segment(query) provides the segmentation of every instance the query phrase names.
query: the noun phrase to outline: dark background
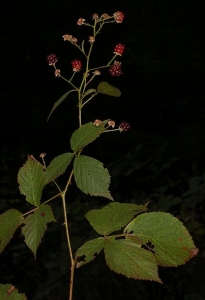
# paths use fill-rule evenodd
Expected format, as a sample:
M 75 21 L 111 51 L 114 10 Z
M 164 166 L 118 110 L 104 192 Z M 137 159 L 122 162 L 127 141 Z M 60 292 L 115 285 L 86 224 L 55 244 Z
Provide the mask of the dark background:
M 47 153 L 46 157 L 47 163 L 55 156 L 70 150 L 69 145 L 70 136 L 77 126 L 77 103 L 74 96 L 70 97 L 58 107 L 47 123 L 47 118 L 54 103 L 70 88 L 63 80 L 55 78 L 53 68 L 48 66 L 46 59 L 47 54 L 55 53 L 59 58 L 57 66 L 65 77 L 70 78 L 72 72 L 70 62 L 75 59 L 83 59 L 77 49 L 67 42 L 63 42 L 62 35 L 71 34 L 81 41 L 90 35 L 89 27 L 76 26 L 77 18 L 82 17 L 91 23 L 92 13 L 112 15 L 116 11 L 121 11 L 126 15 L 123 23 L 106 25 L 98 36 L 93 54 L 93 65 L 102 65 L 110 60 L 115 45 L 121 43 L 125 45 L 125 52 L 121 58 L 123 75 L 119 77 L 111 77 L 106 69 L 92 84 L 94 89 L 100 81 L 107 81 L 121 89 L 122 96 L 118 98 L 100 96 L 87 105 L 83 114 L 83 122 L 110 118 L 119 123 L 124 120 L 130 122 L 132 128 L 128 133 L 104 135 L 86 150 L 88 154 L 102 161 L 109 170 L 112 176 L 111 191 L 116 201 L 122 202 L 145 203 L 150 200 L 150 209 L 170 212 L 179 218 L 187 227 L 200 250 L 198 257 L 194 258 L 185 266 L 173 269 L 159 269 L 164 286 L 154 283 L 129 280 L 108 270 L 101 255 L 92 263 L 76 271 L 74 299 L 186 299 L 205 299 L 204 276 L 205 217 L 204 212 L 205 182 L 205 137 L 204 72 L 205 68 L 204 49 L 204 31 L 203 12 L 199 1 L 182 0 L 110 1 L 99 2 L 76 0 L 72 2 L 63 0 L 55 1 L 9 1 L 1 0 L 1 49 L 0 64 L 1 68 L 0 115 L 1 154 L 0 159 L 0 211 L 15 207 L 25 213 L 31 208 L 19 194 L 16 179 L 18 170 L 25 161 L 28 154 L 33 154 L 37 159 L 41 152 Z M 0 282 L 14 284 L 31 299 L 66 299 L 67 287 L 69 276 L 69 261 L 62 227 L 63 217 L 58 203 L 53 203 L 53 209 L 58 223 L 50 225 L 37 254 L 37 262 L 33 257 L 31 251 L 24 246 L 20 229 L 0 256 Z M 107 199 L 96 199 L 83 195 L 72 186 L 68 205 L 74 249 L 93 236 L 93 232 L 84 219 L 84 214 L 92 208 L 107 204 Z M 53 186 L 45 192 L 45 198 L 54 192 Z

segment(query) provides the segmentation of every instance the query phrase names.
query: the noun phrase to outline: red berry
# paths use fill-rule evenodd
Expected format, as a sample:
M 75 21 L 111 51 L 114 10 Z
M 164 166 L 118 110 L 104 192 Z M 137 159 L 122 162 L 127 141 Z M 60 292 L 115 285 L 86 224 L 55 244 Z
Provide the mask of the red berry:
M 58 58 L 57 58 L 56 54 L 49 54 L 51 55 L 47 55 L 47 61 L 49 65 L 53 65 L 57 62 Z
M 113 14 L 113 15 L 116 22 L 117 23 L 122 23 L 122 22 L 124 19 L 124 14 L 122 12 L 118 11 Z
M 82 67 L 82 62 L 78 60 L 75 60 L 71 62 L 72 67 L 74 72 L 78 72 L 81 71 Z
M 121 55 L 120 56 L 123 54 L 125 47 L 125 46 L 121 44 L 117 44 L 119 45 L 116 45 L 114 49 L 114 53 L 117 55 Z
M 111 76 L 120 76 L 122 73 L 121 66 L 116 65 L 112 66 L 109 70 L 109 74 L 110 72 Z
M 129 130 L 130 128 L 130 124 L 128 122 L 122 121 L 119 125 L 120 132 L 121 131 L 125 131 L 125 132 Z

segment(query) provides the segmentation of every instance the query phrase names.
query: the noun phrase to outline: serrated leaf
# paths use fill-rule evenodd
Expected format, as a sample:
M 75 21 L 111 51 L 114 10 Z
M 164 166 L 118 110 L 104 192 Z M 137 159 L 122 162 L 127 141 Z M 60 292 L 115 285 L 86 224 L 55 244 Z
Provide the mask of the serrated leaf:
M 104 126 L 107 124 L 108 120 L 105 120 L 98 126 L 95 125 L 91 122 L 88 123 L 83 125 L 75 131 L 74 132 L 71 137 L 70 144 L 71 144 L 71 148 L 76 154 L 76 152 L 95 140 L 96 138 L 100 136 L 100 135 L 104 130 Z
M 26 162 L 23 166 L 19 171 L 18 176 L 19 189 L 21 193 L 22 194 L 26 196 L 26 200 L 30 203 L 36 206 L 40 205 L 40 200 L 42 195 L 42 191 L 45 185 L 45 179 L 44 172 L 43 168 L 40 163 L 39 163 L 32 158 L 32 156 L 28 156 L 28 158 Z
M 77 90 L 71 90 L 69 91 L 64 94 L 57 100 L 53 106 L 53 107 L 47 119 L 47 121 L 48 121 L 51 115 L 54 111 L 67 97 L 71 92 L 75 91 Z
M 0 254 L 9 242 L 17 228 L 22 224 L 24 219 L 22 214 L 18 211 L 14 209 L 11 209 L 7 211 L 0 215 Z
M 54 180 L 62 174 L 63 174 L 73 158 L 74 154 L 69 152 L 67 153 L 65 153 L 58 156 L 53 159 L 50 164 L 47 168 L 45 172 L 46 183 L 48 183 Z
M 27 245 L 31 250 L 34 254 L 35 258 L 36 256 L 37 249 L 45 232 L 47 228 L 47 223 L 49 223 L 53 221 L 55 221 L 55 219 L 53 215 L 51 207 L 48 205 L 42 205 L 36 209 L 34 213 L 29 215 L 25 220 L 25 225 L 22 229 L 22 234 L 25 235 L 25 241 Z
M 26 294 L 19 294 L 17 289 L 13 285 L 9 284 L 0 284 L 0 299 L 3 300 L 27 300 L 26 296 L 24 295 Z
M 113 202 L 115 203 L 111 203 L 100 209 L 94 209 L 88 212 L 86 215 L 87 220 L 89 221 L 91 225 L 99 234 L 104 235 L 108 235 L 113 232 L 119 230 L 127 224 L 134 216 L 135 215 L 147 210 L 147 207 L 142 205 L 138 205 L 127 203 L 123 203 Z
M 106 82 L 102 82 L 98 85 L 97 89 L 98 93 L 101 93 L 112 96 L 117 97 L 121 96 L 121 93 L 119 89 L 113 86 Z
M 100 237 L 100 238 L 95 239 L 87 242 L 80 247 L 77 251 L 75 255 L 76 258 L 80 258 L 81 256 L 85 256 L 84 260 L 79 262 L 76 265 L 76 269 L 84 264 L 88 263 L 93 260 L 96 256 L 96 255 L 100 253 L 104 246 L 104 238 Z
M 92 93 L 96 93 L 96 90 L 94 89 L 90 89 L 86 91 L 83 96 L 82 99 L 86 97 L 88 95 Z
M 156 260 L 152 252 L 146 250 L 141 248 L 136 244 L 132 242 L 124 240 L 119 239 L 115 241 L 115 238 L 106 238 L 105 241 L 104 249 L 106 262 L 109 268 L 117 273 L 122 274 L 129 278 L 148 280 L 153 280 L 161 283 L 159 276 L 158 278 L 157 265 Z
M 176 218 L 171 215 L 172 214 L 161 212 L 151 212 L 149 213 L 145 213 L 139 216 L 130 222 L 126 227 L 124 231 L 126 233 L 132 233 L 141 244 L 146 244 L 149 242 L 153 245 L 152 249 L 156 258 L 158 264 L 162 266 L 177 266 L 185 263 L 191 258 L 197 254 L 198 250 L 195 246 L 191 237 L 189 233 L 182 223 Z
M 77 185 L 80 190 L 87 194 L 89 194 L 92 196 L 102 196 L 107 198 L 111 200 L 113 200 L 113 199 L 108 190 L 110 182 L 110 176 L 107 169 L 104 168 L 102 163 L 99 161 L 93 158 L 86 156 L 81 155 L 77 157 L 76 157 L 74 161 L 74 174 L 75 180 Z

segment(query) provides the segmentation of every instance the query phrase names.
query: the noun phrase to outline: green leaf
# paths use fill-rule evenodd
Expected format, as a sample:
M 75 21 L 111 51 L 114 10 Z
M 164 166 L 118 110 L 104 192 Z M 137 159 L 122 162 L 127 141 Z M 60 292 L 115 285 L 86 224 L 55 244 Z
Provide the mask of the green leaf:
M 58 156 L 53 159 L 50 164 L 47 168 L 45 172 L 45 174 L 46 182 L 48 183 L 54 180 L 62 174 L 63 174 L 70 163 L 74 155 L 74 154 L 69 152 Z
M 113 199 L 108 190 L 110 182 L 110 176 L 107 169 L 104 168 L 102 163 L 99 161 L 93 158 L 86 156 L 81 155 L 77 157 L 76 157 L 74 161 L 74 174 L 75 180 L 77 185 L 80 190 L 87 194 L 89 194 L 92 196 L 102 196 L 107 198 L 111 200 L 113 200 Z
M 0 253 L 1 253 L 8 243 L 12 237 L 17 228 L 22 224 L 24 219 L 22 214 L 19 211 L 12 209 L 9 210 L 0 215 Z
M 26 162 L 23 166 L 19 171 L 18 176 L 19 189 L 21 193 L 22 194 L 26 196 L 26 200 L 30 203 L 36 206 L 40 205 L 40 200 L 42 195 L 42 191 L 45 185 L 45 180 L 44 171 L 42 165 L 32 158 L 32 156 L 28 156 L 28 158 Z
M 27 245 L 31 250 L 34 254 L 35 258 L 36 256 L 37 249 L 45 232 L 47 228 L 47 223 L 49 223 L 53 221 L 55 221 L 55 219 L 53 215 L 51 207 L 48 205 L 42 205 L 36 209 L 34 213 L 29 215 L 25 220 L 25 225 L 22 229 L 22 234 L 25 235 L 25 241 Z
M 138 205 L 127 203 L 123 203 L 113 202 L 115 203 L 111 203 L 100 209 L 94 209 L 88 212 L 86 215 L 87 220 L 89 221 L 91 225 L 99 234 L 104 235 L 108 235 L 113 232 L 119 230 L 123 227 L 129 222 L 131 221 L 134 216 L 135 215 L 147 210 L 147 207 L 142 205 Z
M 71 92 L 76 91 L 75 89 L 73 90 L 71 90 L 62 95 L 55 103 L 53 106 L 53 107 L 47 119 L 47 121 L 48 121 L 51 115 L 54 111 L 67 97 Z
M 101 93 L 112 96 L 117 97 L 121 96 L 121 93 L 119 89 L 113 86 L 106 82 L 102 82 L 98 85 L 97 90 L 98 91 L 96 92 Z
M 76 152 L 95 140 L 96 138 L 100 136 L 100 135 L 104 130 L 105 125 L 107 124 L 108 120 L 105 120 L 98 126 L 95 125 L 91 122 L 88 123 L 83 125 L 79 128 L 73 133 L 70 141 L 71 145 L 71 149 L 76 153 Z
M 106 262 L 109 268 L 117 273 L 122 274 L 129 278 L 148 280 L 153 280 L 161 283 L 160 277 L 158 277 L 156 260 L 152 252 L 146 250 L 141 248 L 136 244 L 132 242 L 120 239 L 115 240 L 115 237 L 105 239 L 105 244 L 104 249 Z
M 96 90 L 94 89 L 90 89 L 86 91 L 83 96 L 82 99 L 86 97 L 88 95 L 92 93 L 96 93 Z
M 26 294 L 19 294 L 17 289 L 16 289 L 14 285 L 13 287 L 11 284 L 0 284 L 0 299 L 3 300 L 27 300 L 26 296 L 24 295 Z
M 100 238 L 95 239 L 87 242 L 80 247 L 77 251 L 75 257 L 78 258 L 82 256 L 85 256 L 84 260 L 79 262 L 76 265 L 76 269 L 84 264 L 88 263 L 93 260 L 96 256 L 96 255 L 100 253 L 104 246 L 104 238 L 100 237 Z
M 185 263 L 191 258 L 197 254 L 198 250 L 195 246 L 189 233 L 187 230 L 179 220 L 168 213 L 160 212 L 152 212 L 148 213 L 145 213 L 139 216 L 129 223 L 124 230 L 125 233 L 132 233 L 138 242 L 145 245 L 149 242 L 153 245 L 152 249 L 156 258 L 158 264 L 162 266 L 177 266 Z

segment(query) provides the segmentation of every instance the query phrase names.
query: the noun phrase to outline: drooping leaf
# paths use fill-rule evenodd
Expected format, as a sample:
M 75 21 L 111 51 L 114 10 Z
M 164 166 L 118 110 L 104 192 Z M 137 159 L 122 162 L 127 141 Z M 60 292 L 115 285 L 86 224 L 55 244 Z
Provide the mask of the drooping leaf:
M 88 95 L 92 93 L 96 93 L 96 90 L 94 89 L 91 89 L 87 90 L 84 94 L 82 98 L 83 99 Z
M 76 152 L 95 140 L 96 138 L 100 136 L 100 135 L 104 130 L 104 126 L 107 124 L 108 120 L 105 120 L 98 126 L 95 125 L 91 122 L 88 123 L 83 125 L 75 131 L 74 132 L 72 135 L 70 142 L 71 146 L 71 148 L 76 154 Z
M 195 246 L 191 237 L 189 233 L 182 223 L 176 218 L 171 215 L 172 214 L 161 212 L 152 212 L 148 213 L 145 213 L 137 217 L 128 224 L 124 230 L 125 233 L 130 233 L 134 234 L 139 243 L 146 245 L 148 243 L 152 243 L 152 249 L 156 258 L 157 263 L 162 266 L 177 266 L 185 263 L 191 258 L 197 254 L 198 250 Z
M 129 278 L 148 280 L 153 280 L 161 283 L 159 276 L 158 278 L 157 265 L 156 260 L 152 252 L 146 250 L 141 248 L 136 244 L 130 241 L 119 239 L 115 240 L 115 237 L 107 238 L 106 237 L 105 242 L 104 249 L 106 262 L 109 268 L 117 273 L 122 274 Z
M 104 246 L 104 238 L 100 237 L 100 238 L 95 239 L 87 242 L 80 247 L 77 251 L 75 255 L 76 258 L 80 258 L 81 256 L 85 256 L 84 260 L 77 263 L 76 266 L 77 268 L 83 265 L 84 264 L 88 263 L 93 260 L 96 256 L 96 255 L 100 253 Z
M 121 93 L 119 89 L 113 86 L 106 82 L 102 82 L 98 85 L 97 90 L 98 91 L 96 92 L 101 93 L 112 96 L 117 97 L 121 96 Z
M 123 227 L 129 222 L 131 221 L 134 216 L 135 215 L 147 210 L 147 207 L 143 205 L 137 205 L 129 203 L 123 203 L 113 202 L 100 209 L 94 209 L 88 212 L 86 215 L 87 220 L 89 221 L 91 225 L 99 234 L 104 235 L 108 235 L 113 232 L 119 230 Z
M 62 95 L 55 103 L 53 106 L 53 107 L 47 119 L 47 121 L 48 121 L 51 115 L 54 111 L 67 97 L 71 92 L 76 91 L 75 89 L 73 90 L 71 90 Z
M 74 155 L 74 154 L 69 152 L 58 156 L 53 159 L 50 164 L 47 168 L 45 172 L 45 174 L 46 182 L 48 183 L 54 180 L 59 176 L 64 173 L 66 169 L 70 163 Z
M 30 214 L 25 220 L 25 225 L 22 229 L 22 234 L 25 235 L 25 241 L 27 245 L 31 250 L 34 254 L 35 258 L 36 256 L 37 249 L 45 232 L 47 228 L 47 223 L 49 223 L 53 221 L 55 221 L 55 219 L 53 215 L 52 210 L 50 206 L 46 204 L 41 206 L 36 209 L 34 213 Z
M 8 243 L 12 237 L 17 228 L 22 224 L 24 219 L 22 214 L 18 211 L 14 209 L 11 209 L 7 211 L 0 215 L 0 253 L 1 253 Z
M 0 284 L 0 299 L 3 300 L 27 300 L 26 296 L 24 295 L 26 294 L 19 294 L 17 289 L 13 285 L 9 284 Z
M 104 168 L 102 163 L 99 161 L 93 158 L 86 156 L 81 155 L 77 157 L 76 157 L 74 161 L 74 174 L 75 180 L 77 185 L 80 190 L 87 194 L 89 194 L 92 196 L 102 196 L 107 198 L 111 200 L 113 200 L 113 199 L 108 190 L 110 182 L 110 176 L 107 169 Z
M 31 157 L 33 156 L 28 156 L 28 158 L 26 162 L 23 166 L 19 171 L 18 176 L 19 189 L 21 193 L 22 194 L 26 196 L 26 200 L 30 203 L 36 206 L 40 205 L 40 200 L 42 195 L 42 191 L 45 185 L 45 177 L 43 168 L 40 163 L 39 163 Z

